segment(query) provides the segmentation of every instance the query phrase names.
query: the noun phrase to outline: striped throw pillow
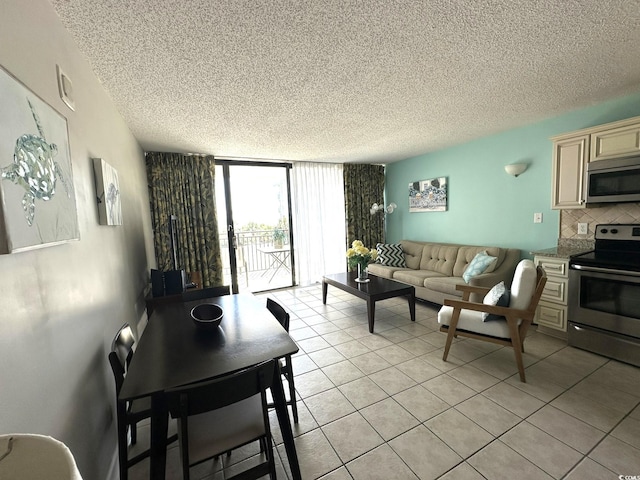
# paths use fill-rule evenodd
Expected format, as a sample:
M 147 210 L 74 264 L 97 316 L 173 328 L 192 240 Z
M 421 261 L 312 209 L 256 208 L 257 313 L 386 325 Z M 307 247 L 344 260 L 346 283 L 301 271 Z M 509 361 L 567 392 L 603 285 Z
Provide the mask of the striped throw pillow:
M 387 266 L 406 268 L 406 264 L 402 246 L 401 244 L 386 244 L 378 243 L 376 247 L 378 254 L 377 263 Z

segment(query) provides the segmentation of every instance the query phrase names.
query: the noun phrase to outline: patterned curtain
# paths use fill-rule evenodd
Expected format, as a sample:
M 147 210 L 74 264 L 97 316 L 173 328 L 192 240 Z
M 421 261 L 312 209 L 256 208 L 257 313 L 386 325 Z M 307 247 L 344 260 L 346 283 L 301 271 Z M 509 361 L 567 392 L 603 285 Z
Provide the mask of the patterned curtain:
M 371 215 L 370 210 L 373 203 L 383 204 L 384 200 L 384 165 L 352 164 L 346 163 L 343 171 L 344 179 L 345 203 L 345 210 L 347 221 L 347 246 L 351 245 L 354 240 L 361 240 L 368 248 L 375 248 L 376 243 L 385 241 L 384 232 L 384 216 L 381 212 Z
M 178 269 L 201 272 L 203 287 L 215 286 L 223 284 L 222 268 L 214 192 L 215 164 L 213 156 L 199 156 L 157 152 L 147 152 L 146 157 L 146 164 L 149 187 L 149 194 L 157 265 L 160 270 L 173 270 L 173 264 L 169 226 L 170 216 L 174 214 L 177 218 Z

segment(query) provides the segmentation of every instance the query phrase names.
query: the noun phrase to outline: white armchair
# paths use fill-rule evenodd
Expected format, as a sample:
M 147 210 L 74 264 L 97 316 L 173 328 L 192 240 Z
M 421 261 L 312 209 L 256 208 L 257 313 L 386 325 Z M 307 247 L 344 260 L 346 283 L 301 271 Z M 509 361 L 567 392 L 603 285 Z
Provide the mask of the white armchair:
M 533 320 L 538 303 L 546 282 L 546 277 L 543 269 L 535 266 L 531 260 L 521 260 L 516 269 L 512 283 L 508 306 L 499 306 L 489 301 L 487 295 L 491 289 L 466 285 L 457 285 L 456 289 L 463 292 L 462 300 L 446 300 L 438 315 L 440 330 L 447 333 L 447 338 L 443 358 L 446 361 L 454 337 L 463 336 L 495 343 L 513 348 L 521 381 L 526 382 L 522 357 L 527 331 Z M 485 303 L 477 303 L 468 301 L 472 292 L 485 296 Z M 483 318 L 483 313 L 493 315 L 490 319 Z M 462 344 L 458 348 L 465 348 Z

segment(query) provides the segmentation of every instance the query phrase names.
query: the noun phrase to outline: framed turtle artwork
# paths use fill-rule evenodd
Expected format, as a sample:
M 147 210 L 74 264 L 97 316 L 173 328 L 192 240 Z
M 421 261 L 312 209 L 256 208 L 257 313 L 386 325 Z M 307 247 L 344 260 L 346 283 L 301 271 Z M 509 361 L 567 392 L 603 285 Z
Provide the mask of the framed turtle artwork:
M 68 136 L 67 122 L 65 118 L 0 66 L 0 253 L 14 253 L 79 239 L 78 220 Z

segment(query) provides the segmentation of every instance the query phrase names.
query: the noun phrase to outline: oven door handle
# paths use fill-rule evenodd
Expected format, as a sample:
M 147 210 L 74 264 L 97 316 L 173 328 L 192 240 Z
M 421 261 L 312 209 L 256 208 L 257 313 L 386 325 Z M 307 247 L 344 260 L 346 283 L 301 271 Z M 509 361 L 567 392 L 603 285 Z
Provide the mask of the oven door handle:
M 572 265 L 571 268 L 578 270 L 585 271 L 603 273 L 615 274 L 631 276 L 640 277 L 640 272 L 627 271 L 623 270 L 605 268 L 584 266 L 582 265 Z

